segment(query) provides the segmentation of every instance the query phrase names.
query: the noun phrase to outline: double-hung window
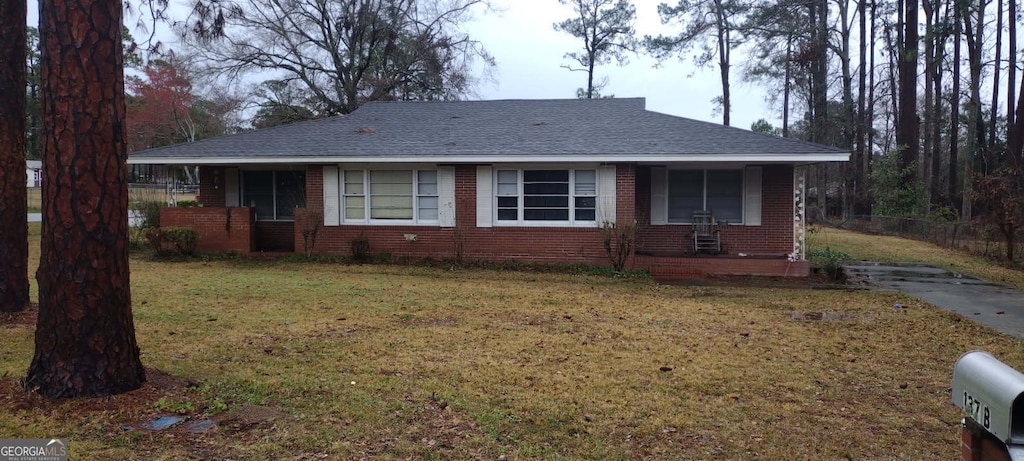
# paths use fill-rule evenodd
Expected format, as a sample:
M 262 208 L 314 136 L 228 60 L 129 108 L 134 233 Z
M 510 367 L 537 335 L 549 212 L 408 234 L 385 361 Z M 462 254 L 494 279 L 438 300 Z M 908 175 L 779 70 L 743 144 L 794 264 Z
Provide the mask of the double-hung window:
M 667 170 L 667 217 L 669 223 L 690 223 L 694 211 L 710 210 L 718 222 L 739 223 L 743 221 L 744 181 L 744 170 Z
M 243 172 L 243 205 L 254 208 L 257 220 L 294 220 L 294 208 L 305 206 L 305 173 L 301 171 L 269 171 L 254 170 Z
M 437 170 L 344 170 L 341 175 L 342 205 L 343 220 L 350 223 L 365 222 L 424 223 L 438 223 L 438 177 Z
M 597 172 L 593 169 L 497 169 L 495 176 L 495 199 L 497 224 L 558 223 L 572 224 L 596 222 L 597 194 Z

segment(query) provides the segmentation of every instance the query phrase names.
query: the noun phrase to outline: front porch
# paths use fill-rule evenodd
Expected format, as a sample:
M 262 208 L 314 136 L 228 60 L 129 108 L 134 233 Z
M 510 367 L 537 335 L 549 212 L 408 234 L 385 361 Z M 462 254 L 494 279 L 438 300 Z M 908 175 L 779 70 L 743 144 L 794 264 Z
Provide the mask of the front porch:
M 712 275 L 743 275 L 789 277 L 807 277 L 810 273 L 810 263 L 805 260 L 794 260 L 785 255 L 751 255 L 741 256 L 736 254 L 708 255 L 659 252 L 655 254 L 637 254 L 634 258 L 634 268 L 647 268 L 654 279 L 675 280 L 700 278 Z

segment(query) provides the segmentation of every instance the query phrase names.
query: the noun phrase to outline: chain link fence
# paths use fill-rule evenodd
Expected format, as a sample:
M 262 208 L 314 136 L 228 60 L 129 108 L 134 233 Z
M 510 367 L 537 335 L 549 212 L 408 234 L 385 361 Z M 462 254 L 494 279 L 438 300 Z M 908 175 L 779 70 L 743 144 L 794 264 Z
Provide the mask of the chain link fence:
M 1003 260 L 1006 254 L 1004 237 L 995 227 L 975 222 L 964 222 L 954 221 L 878 216 L 855 216 L 851 219 L 843 222 L 839 227 L 865 233 L 891 235 L 934 243 L 942 247 L 964 250 L 984 257 Z M 1024 255 L 1024 231 L 1016 235 L 1015 255 Z

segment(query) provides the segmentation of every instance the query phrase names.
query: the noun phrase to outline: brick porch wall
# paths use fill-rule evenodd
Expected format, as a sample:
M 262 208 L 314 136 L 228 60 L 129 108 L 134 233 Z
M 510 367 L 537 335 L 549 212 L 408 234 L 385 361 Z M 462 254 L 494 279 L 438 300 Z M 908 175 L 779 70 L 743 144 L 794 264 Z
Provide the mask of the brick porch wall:
M 226 206 L 224 186 L 224 167 L 201 166 L 199 173 L 199 201 L 206 207 L 222 207 Z
M 185 208 L 179 207 L 161 208 L 160 221 L 161 227 L 176 226 L 193 228 L 199 235 L 197 245 L 200 250 L 206 252 L 231 252 L 248 253 L 252 250 L 253 236 L 253 209 L 246 207 L 211 207 L 206 206 Z
M 726 253 L 734 255 L 740 253 L 751 255 L 784 255 L 793 251 L 793 167 L 789 165 L 765 165 L 762 171 L 762 226 L 720 225 L 722 242 Z M 691 227 L 687 225 L 649 225 L 644 228 L 639 246 L 641 251 L 659 253 L 676 253 L 692 251 Z M 649 223 L 650 209 L 651 168 L 644 166 L 639 166 L 636 177 L 636 212 L 645 222 Z

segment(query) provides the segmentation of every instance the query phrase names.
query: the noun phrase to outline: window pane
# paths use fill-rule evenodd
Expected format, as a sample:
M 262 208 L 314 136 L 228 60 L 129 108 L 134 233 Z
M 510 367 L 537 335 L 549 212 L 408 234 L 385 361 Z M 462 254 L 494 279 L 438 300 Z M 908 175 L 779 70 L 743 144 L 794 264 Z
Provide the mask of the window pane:
M 743 176 L 741 170 L 708 170 L 707 175 L 707 206 L 717 221 L 738 223 L 742 221 L 742 204 Z
M 575 208 L 596 208 L 596 197 L 576 197 L 575 200 Z
M 497 201 L 498 203 L 498 207 L 504 208 L 509 207 L 514 208 L 518 206 L 518 197 L 498 197 Z
M 518 218 L 518 210 L 513 208 L 514 209 L 498 209 L 497 216 L 498 220 L 507 221 L 516 221 Z
M 419 220 L 428 220 L 432 221 L 438 219 L 438 198 L 431 196 L 418 197 Z
M 274 186 L 273 171 L 243 171 L 243 205 L 254 208 L 255 214 L 257 220 L 270 220 L 275 219 L 274 212 L 274 197 L 273 190 Z
M 524 182 L 523 188 L 524 195 L 536 194 L 545 195 L 567 195 L 569 192 L 569 187 L 568 183 L 528 183 Z
M 518 176 L 517 171 L 511 170 L 499 170 L 497 173 L 498 179 L 496 195 L 518 195 Z
M 596 221 L 596 209 L 581 209 L 577 208 L 575 211 L 575 220 L 580 221 Z
M 502 196 L 506 196 L 511 195 L 513 196 L 518 194 L 517 184 L 513 183 L 511 184 L 499 183 L 497 190 L 497 195 Z
M 370 207 L 371 211 L 370 215 L 372 219 L 413 219 L 413 200 L 411 196 L 371 196 L 370 201 Z
M 524 209 L 524 220 L 531 221 L 567 221 L 569 217 L 568 209 Z
M 499 170 L 497 173 L 497 178 L 499 183 L 514 183 L 518 182 L 518 175 L 516 170 Z
M 277 219 L 290 219 L 294 218 L 294 208 L 305 206 L 305 172 L 283 171 L 275 171 L 276 189 L 277 211 Z
M 432 170 L 418 171 L 418 195 L 438 195 L 437 175 L 437 171 Z
M 344 201 L 345 205 L 345 219 L 365 219 L 364 198 L 360 196 L 361 197 L 345 197 Z
M 668 221 L 675 223 L 691 221 L 693 212 L 703 209 L 703 170 L 669 170 L 668 175 Z
M 364 193 L 363 180 L 364 178 L 362 170 L 344 170 L 344 195 L 360 195 Z
M 569 179 L 569 170 L 524 170 L 523 175 L 523 182 L 563 182 L 568 183 Z
M 378 170 L 370 172 L 370 219 L 402 219 L 409 220 L 413 219 L 413 172 L 409 170 Z
M 596 195 L 596 170 L 577 170 L 575 173 L 575 195 Z
M 528 208 L 541 207 L 559 207 L 564 208 L 568 207 L 568 196 L 524 196 L 524 206 Z

